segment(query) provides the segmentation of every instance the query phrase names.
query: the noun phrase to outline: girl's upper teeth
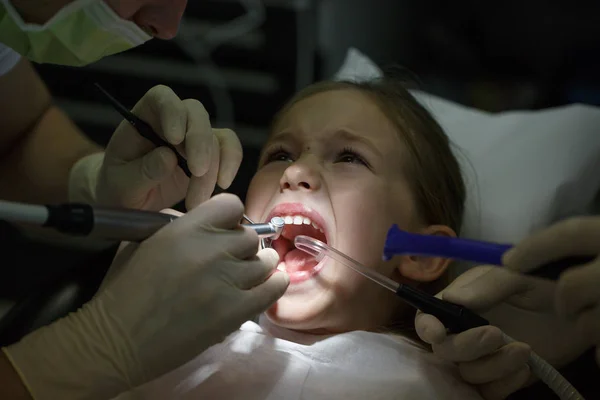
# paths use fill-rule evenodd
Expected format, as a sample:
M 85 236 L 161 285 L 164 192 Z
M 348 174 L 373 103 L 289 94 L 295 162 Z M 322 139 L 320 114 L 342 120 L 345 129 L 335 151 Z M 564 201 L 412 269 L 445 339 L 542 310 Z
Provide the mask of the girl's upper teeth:
M 298 215 L 294 216 L 290 215 L 287 216 L 282 216 L 280 217 L 284 219 L 285 224 L 296 225 L 300 225 L 304 224 L 307 225 L 311 225 L 316 229 L 317 229 L 322 232 L 324 231 L 316 224 L 307 217 L 306 217 Z

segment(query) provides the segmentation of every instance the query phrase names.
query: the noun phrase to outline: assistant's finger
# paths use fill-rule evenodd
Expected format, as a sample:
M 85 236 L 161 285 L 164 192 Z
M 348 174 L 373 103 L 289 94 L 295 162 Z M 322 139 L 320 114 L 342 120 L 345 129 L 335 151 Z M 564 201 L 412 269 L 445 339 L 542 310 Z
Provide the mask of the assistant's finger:
M 193 177 L 190 181 L 187 194 L 186 195 L 186 206 L 188 210 L 192 209 L 207 200 L 213 192 L 217 181 L 220 160 L 218 140 L 212 136 L 212 144 L 210 145 L 212 149 L 211 164 L 208 170 L 204 175 L 197 177 Z
M 600 291 L 598 288 L 600 281 L 600 264 L 596 261 L 579 267 L 572 268 L 562 273 L 558 281 L 556 293 L 556 308 L 558 313 L 565 317 L 570 317 L 580 312 L 584 309 L 600 304 Z
M 529 272 L 549 262 L 569 256 L 599 255 L 600 249 L 600 217 L 579 217 L 565 220 L 535 234 L 524 240 L 504 255 L 503 262 L 509 269 L 522 272 Z
M 526 364 L 517 371 L 499 380 L 479 386 L 479 391 L 486 400 L 503 400 L 513 393 L 525 386 L 531 375 L 530 367 Z
M 241 164 L 243 157 L 243 149 L 238 137 L 231 129 L 213 129 L 213 133 L 219 142 L 220 152 L 219 170 L 217 183 L 221 188 L 226 189 L 230 186 L 234 179 Z
M 461 362 L 472 361 L 491 353 L 495 351 L 505 344 L 502 336 L 502 332 L 496 327 L 492 326 L 483 326 L 468 330 L 459 334 L 448 336 L 442 343 L 431 345 L 435 354 L 446 360 L 454 362 Z
M 443 342 L 447 336 L 445 326 L 433 315 L 423 313 L 419 310 L 415 317 L 415 328 L 418 336 L 425 342 L 429 344 L 438 344 Z
M 478 385 L 495 381 L 503 378 L 521 369 L 528 361 L 531 351 L 530 347 L 524 343 L 514 342 L 503 346 L 494 352 L 475 360 L 461 363 L 458 365 L 460 373 L 464 380 L 472 384 Z
M 553 307 L 547 300 L 551 295 L 551 287 L 538 279 L 521 275 L 515 272 L 506 270 L 500 267 L 489 267 L 486 272 L 463 285 L 454 284 L 444 290 L 442 298 L 447 301 L 464 306 L 476 312 L 484 312 L 506 301 L 511 297 L 515 298 L 524 295 L 519 299 L 512 299 L 518 301 L 520 307 L 532 310 L 549 310 Z
M 594 344 L 596 345 L 600 344 L 600 305 L 596 305 L 595 307 L 589 309 L 582 312 L 577 316 L 575 324 L 578 331 L 583 339 L 588 343 Z
M 187 99 L 182 102 L 187 114 L 187 131 L 185 135 L 185 149 L 190 170 L 196 177 L 200 177 L 208 172 L 213 158 L 218 156 L 218 147 L 216 154 L 213 147 L 213 131 L 211 127 L 209 114 L 200 102 L 194 99 Z

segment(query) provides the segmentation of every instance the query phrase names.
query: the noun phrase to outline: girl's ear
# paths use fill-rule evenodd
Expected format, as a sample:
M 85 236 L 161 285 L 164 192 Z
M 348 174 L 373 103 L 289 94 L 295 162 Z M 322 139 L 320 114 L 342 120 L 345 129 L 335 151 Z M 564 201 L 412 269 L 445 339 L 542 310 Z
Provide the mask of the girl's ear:
M 405 256 L 399 258 L 399 262 L 397 269 L 401 277 L 418 282 L 432 282 L 439 278 L 446 272 L 451 260 L 438 257 L 414 256 Z M 429 235 L 440 235 L 452 237 L 457 237 L 456 233 L 449 227 L 444 225 L 432 225 L 418 233 Z

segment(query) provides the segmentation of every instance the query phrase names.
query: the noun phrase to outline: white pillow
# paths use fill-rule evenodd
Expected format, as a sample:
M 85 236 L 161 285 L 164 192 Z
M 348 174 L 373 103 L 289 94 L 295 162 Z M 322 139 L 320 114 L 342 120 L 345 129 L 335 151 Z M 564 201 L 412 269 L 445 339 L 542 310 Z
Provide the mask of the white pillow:
M 600 108 L 578 104 L 537 111 L 506 112 L 493 114 L 469 108 L 423 92 L 413 91 L 418 100 L 429 110 L 444 129 L 456 147 L 456 155 L 461 163 L 468 190 L 464 221 L 461 236 L 476 239 L 496 242 L 515 243 L 535 231 L 565 217 L 590 213 L 593 209 L 595 196 L 600 188 Z M 350 49 L 343 66 L 334 79 L 370 79 L 381 75 L 381 71 L 372 61 L 355 49 Z

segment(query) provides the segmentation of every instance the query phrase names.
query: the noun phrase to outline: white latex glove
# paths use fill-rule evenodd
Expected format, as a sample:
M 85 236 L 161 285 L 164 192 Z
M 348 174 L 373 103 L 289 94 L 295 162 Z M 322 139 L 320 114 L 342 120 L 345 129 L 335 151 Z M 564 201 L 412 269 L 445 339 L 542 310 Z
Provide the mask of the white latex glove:
M 235 133 L 228 129 L 213 129 L 206 111 L 199 101 L 192 99 L 181 100 L 170 88 L 160 85 L 149 90 L 131 111 L 151 126 L 158 135 L 177 148 L 187 161 L 193 176 L 190 180 L 177 164 L 176 155 L 166 147 L 155 148 L 151 142 L 144 138 L 126 121 L 121 122 L 114 133 L 105 152 L 85 157 L 75 164 L 71 171 L 69 186 L 71 201 L 84 202 L 101 205 L 158 211 L 170 207 L 185 198 L 188 210 L 209 199 L 217 183 L 223 190 L 230 186 L 242 161 L 242 147 Z
M 501 267 L 482 266 L 469 269 L 437 296 L 443 299 L 464 306 L 487 318 L 493 326 L 475 328 L 456 335 L 447 335 L 445 328 L 436 317 L 418 312 L 415 321 L 417 332 L 424 341 L 433 345 L 434 352 L 444 358 L 458 363 L 461 373 L 466 381 L 479 385 L 482 395 L 488 399 L 502 399 L 520 388 L 527 382 L 529 371 L 525 364 L 529 348 L 556 367 L 561 367 L 579 356 L 588 346 L 577 334 L 572 324 L 566 323 L 556 316 L 552 307 L 552 301 L 557 285 L 551 281 L 518 274 Z M 520 343 L 505 345 L 501 340 L 501 330 Z
M 555 307 L 557 313 L 566 320 L 571 321 L 575 324 L 581 336 L 587 343 L 591 343 L 596 346 L 596 360 L 600 365 L 600 258 L 600 217 L 581 217 L 563 221 L 528 238 L 521 242 L 505 255 L 504 260 L 506 267 L 512 270 L 523 272 L 529 272 L 546 263 L 573 256 L 596 256 L 595 260 L 585 265 L 573 267 L 562 273 L 558 281 L 557 289 L 553 298 L 549 300 L 549 305 Z
M 484 398 L 489 400 L 504 399 L 508 396 L 524 386 L 530 378 L 530 370 L 527 363 L 531 348 L 525 343 L 514 342 L 506 345 L 502 337 L 502 331 L 494 326 L 484 326 L 468 330 L 459 334 L 447 334 L 445 327 L 438 319 L 431 315 L 418 311 L 415 320 L 415 326 L 417 333 L 421 339 L 432 346 L 433 353 L 443 359 L 457 364 L 461 377 L 467 382 L 477 387 Z M 444 293 L 452 291 L 453 287 L 465 285 L 486 272 L 486 268 L 478 267 L 468 271 L 459 277 L 435 297 L 447 299 Z
M 244 207 L 237 197 L 225 193 L 214 197 L 168 225 L 142 244 L 128 244 L 116 257 L 110 271 L 110 278 L 96 297 L 77 312 L 27 336 L 17 344 L 4 349 L 35 399 L 108 399 L 183 365 L 212 345 L 216 344 L 246 321 L 268 308 L 284 293 L 290 280 L 285 273 L 276 271 L 278 256 L 271 248 L 257 254 L 258 236 L 251 229 L 238 227 Z

